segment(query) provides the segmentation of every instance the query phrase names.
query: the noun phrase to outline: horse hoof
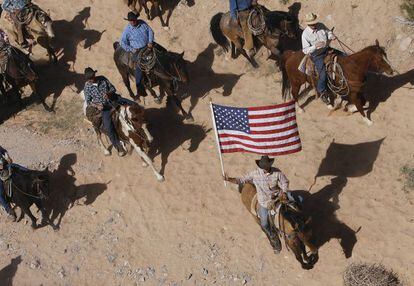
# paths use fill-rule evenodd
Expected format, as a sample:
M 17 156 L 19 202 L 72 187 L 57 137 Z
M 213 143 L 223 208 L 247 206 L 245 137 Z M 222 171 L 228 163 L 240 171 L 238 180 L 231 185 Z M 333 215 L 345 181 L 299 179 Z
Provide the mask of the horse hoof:
M 195 121 L 194 120 L 193 116 L 190 115 L 185 118 L 185 122 L 191 123 Z
M 167 26 L 166 26 L 162 28 L 166 31 L 169 31 L 171 29 Z
M 333 110 L 334 109 L 333 105 L 329 104 L 327 106 L 328 110 Z
M 357 109 L 355 105 L 351 104 L 349 106 L 348 104 L 347 111 L 351 113 L 357 112 Z
M 142 168 L 143 166 L 144 168 L 150 166 L 145 162 L 143 162 L 142 164 Z
M 368 126 L 372 126 L 373 124 L 373 122 L 369 119 L 365 117 L 363 119 Z
M 108 150 L 105 150 L 104 153 L 105 156 L 110 156 L 111 154 L 112 153 Z
M 158 177 L 157 175 L 157 180 L 160 182 L 164 182 L 165 180 L 164 176 L 160 175 Z

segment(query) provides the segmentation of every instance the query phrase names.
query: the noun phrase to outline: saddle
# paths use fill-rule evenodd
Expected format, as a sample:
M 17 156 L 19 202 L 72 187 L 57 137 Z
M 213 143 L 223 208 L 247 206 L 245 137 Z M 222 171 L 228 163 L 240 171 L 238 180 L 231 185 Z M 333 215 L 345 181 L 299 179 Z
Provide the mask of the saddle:
M 342 53 L 334 49 L 329 49 L 327 54 L 324 60 L 328 79 L 328 86 L 331 91 L 337 95 L 344 97 L 349 96 L 349 87 L 347 79 L 346 79 L 341 66 L 338 62 L 338 55 Z M 318 78 L 319 76 L 314 63 L 311 59 L 310 55 L 305 55 L 299 65 L 298 70 L 307 75 L 314 78 Z

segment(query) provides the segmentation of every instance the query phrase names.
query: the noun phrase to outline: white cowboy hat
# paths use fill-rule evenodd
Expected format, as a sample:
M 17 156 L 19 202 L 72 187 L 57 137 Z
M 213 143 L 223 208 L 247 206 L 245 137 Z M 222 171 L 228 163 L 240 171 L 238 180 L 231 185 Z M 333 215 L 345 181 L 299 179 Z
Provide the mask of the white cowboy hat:
M 318 17 L 319 17 L 318 14 L 312 13 L 308 13 L 307 15 L 306 13 L 305 19 L 305 23 L 308 25 L 314 25 L 318 23 L 319 22 Z

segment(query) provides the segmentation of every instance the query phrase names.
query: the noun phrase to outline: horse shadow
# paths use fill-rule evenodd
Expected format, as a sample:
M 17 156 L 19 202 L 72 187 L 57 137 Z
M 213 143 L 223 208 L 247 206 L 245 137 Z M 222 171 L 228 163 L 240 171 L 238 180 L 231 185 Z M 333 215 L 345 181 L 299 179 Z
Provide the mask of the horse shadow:
M 12 286 L 13 284 L 13 279 L 17 271 L 18 267 L 18 266 L 22 261 L 22 259 L 20 255 L 15 258 L 12 259 L 9 265 L 0 270 L 0 281 L 2 286 Z
M 339 202 L 339 197 L 347 183 L 347 178 L 339 176 L 331 179 L 331 183 L 322 188 L 317 192 L 312 194 L 306 191 L 293 191 L 294 196 L 299 195 L 304 199 L 303 208 L 304 213 L 305 213 L 312 218 L 310 225 L 313 234 L 312 241 L 315 247 L 319 248 L 321 247 L 332 239 L 338 239 L 346 258 L 350 258 L 354 247 L 357 242 L 356 231 L 340 220 L 336 215 L 336 211 L 340 209 Z
M 368 76 L 364 94 L 366 98 L 369 103 L 368 114 L 368 118 L 376 110 L 380 103 L 386 102 L 390 98 L 394 91 L 400 88 L 409 83 L 414 86 L 414 68 L 404 73 L 390 77 L 385 75 L 379 74 L 369 74 Z M 414 89 L 414 88 L 407 87 L 410 89 Z
M 214 51 L 217 45 L 210 43 L 205 50 L 198 54 L 197 58 L 193 62 L 189 63 L 189 72 L 191 76 L 191 80 L 189 86 L 189 92 L 191 105 L 189 112 L 191 113 L 197 105 L 200 99 L 205 97 L 211 90 L 222 88 L 223 90 L 223 96 L 227 96 L 231 95 L 233 89 L 243 74 L 238 75 L 229 73 L 223 74 L 214 72 L 212 68 L 215 56 Z
M 53 27 L 56 35 L 65 35 L 64 39 L 58 36 L 53 44 L 58 52 L 59 61 L 65 63 L 72 63 L 74 70 L 77 54 L 77 48 L 83 41 L 83 48 L 86 49 L 91 50 L 93 45 L 94 45 L 100 41 L 103 34 L 106 30 L 101 32 L 93 29 L 89 29 L 88 20 L 91 15 L 91 7 L 86 7 L 78 13 L 71 21 L 63 20 L 58 20 L 53 22 Z
M 168 162 L 168 158 L 172 152 L 181 146 L 184 149 L 191 153 L 196 151 L 200 144 L 211 130 L 201 125 L 184 123 L 184 117 L 173 112 L 168 111 L 166 108 L 159 109 L 151 108 L 146 110 L 145 113 L 146 119 L 149 123 L 148 129 L 154 138 L 149 150 L 149 156 L 153 159 L 160 155 L 161 157 L 161 168 L 160 173 L 164 175 L 166 166 Z
M 76 186 L 76 175 L 73 167 L 77 161 L 77 156 L 74 152 L 69 154 L 65 155 L 61 158 L 58 168 L 50 173 L 50 199 L 47 208 L 50 221 L 54 223 L 57 228 L 60 228 L 61 222 L 67 211 L 75 205 L 79 200 L 83 199 L 82 205 L 91 205 L 107 188 L 107 184 L 103 183 L 95 183 Z
M 339 198 L 347 183 L 349 178 L 355 178 L 364 176 L 368 174 L 372 171 L 380 149 L 385 138 L 379 140 L 355 144 L 343 144 L 332 142 L 328 148 L 325 157 L 321 162 L 317 173 L 315 177 L 315 182 L 318 177 L 327 176 L 333 176 L 330 183 L 315 193 L 311 193 L 306 191 L 293 191 L 294 196 L 299 195 L 304 199 L 303 204 L 303 211 L 312 217 L 311 226 L 314 234 L 313 243 L 319 248 L 332 239 L 338 239 L 342 248 L 346 258 L 351 257 L 353 249 L 357 241 L 356 235 L 359 230 L 355 231 L 345 223 L 339 220 L 335 213 L 340 208 L 339 203 Z

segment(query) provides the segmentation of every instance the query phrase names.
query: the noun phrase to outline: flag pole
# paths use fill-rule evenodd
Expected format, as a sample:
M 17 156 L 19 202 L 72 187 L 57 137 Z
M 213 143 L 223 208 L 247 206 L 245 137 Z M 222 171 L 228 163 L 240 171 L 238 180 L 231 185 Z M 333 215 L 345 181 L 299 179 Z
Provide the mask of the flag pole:
M 218 134 L 215 119 L 214 112 L 212 104 L 212 102 L 210 99 L 210 106 L 212 118 L 214 130 L 215 131 L 215 135 L 217 146 L 217 150 L 218 150 L 221 167 L 223 178 L 225 174 L 223 160 L 220 146 Z M 227 183 L 224 179 L 224 186 L 227 187 Z

